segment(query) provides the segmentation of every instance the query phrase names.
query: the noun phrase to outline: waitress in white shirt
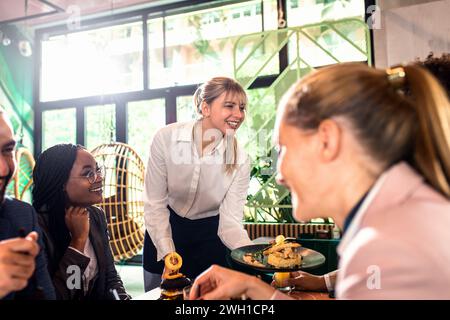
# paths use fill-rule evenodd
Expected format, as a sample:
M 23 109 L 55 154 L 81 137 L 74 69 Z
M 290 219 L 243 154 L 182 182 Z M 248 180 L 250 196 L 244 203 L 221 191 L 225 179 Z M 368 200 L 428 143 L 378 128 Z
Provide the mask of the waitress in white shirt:
M 171 124 L 159 130 L 154 136 L 150 146 L 150 152 L 145 179 L 144 204 L 146 233 L 143 259 L 146 291 L 159 286 L 164 269 L 164 257 L 171 252 L 178 252 L 183 258 L 182 273 L 193 279 L 213 264 L 226 266 L 227 248 L 231 250 L 241 246 L 252 244 L 242 224 L 243 214 L 250 177 L 250 160 L 233 136 L 244 120 L 246 112 L 247 96 L 242 87 L 233 78 L 217 77 L 211 79 L 198 88 L 193 98 L 197 112 L 201 115 L 201 119 L 189 122 Z

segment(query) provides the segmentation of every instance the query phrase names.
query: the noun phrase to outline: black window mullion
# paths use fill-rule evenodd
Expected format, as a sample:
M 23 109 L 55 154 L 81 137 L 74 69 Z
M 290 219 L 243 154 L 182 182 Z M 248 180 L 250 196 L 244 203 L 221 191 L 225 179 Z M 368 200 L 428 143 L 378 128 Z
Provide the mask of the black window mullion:
M 287 44 L 280 50 L 279 55 L 279 73 L 281 74 L 288 66 L 289 65 L 288 60 L 288 44 Z M 284 17 L 283 18 L 287 21 L 287 9 L 286 0 L 281 0 L 277 2 L 277 6 L 278 12 L 282 12 L 284 13 Z M 282 29 L 287 28 L 287 22 L 284 28 L 279 28 L 277 29 Z M 283 42 L 283 39 L 278 40 Z M 280 18 L 279 16 L 278 19 Z
M 163 67 L 166 68 L 167 68 L 167 59 L 166 42 L 166 17 L 164 12 L 163 15 L 163 26 L 162 24 L 163 31 L 162 29 L 163 37 Z
M 265 27 L 264 10 L 264 2 L 265 1 L 261 0 L 260 4 L 261 14 L 261 31 L 263 32 L 265 31 Z
M 166 123 L 167 124 L 173 123 L 177 121 L 176 108 L 176 97 L 178 97 L 169 90 L 166 92 L 169 94 L 167 94 L 165 99 Z
M 42 110 L 39 106 L 40 97 L 41 63 L 42 50 L 41 43 L 41 39 L 39 36 L 35 42 L 34 68 L 34 72 L 33 79 L 34 77 L 33 88 L 33 106 L 35 111 L 34 118 L 34 131 L 33 135 L 34 145 L 34 154 L 35 160 L 42 151 L 42 140 L 43 136 L 42 123 Z
M 35 112 L 34 119 L 34 156 L 36 160 L 38 156 L 39 156 L 42 151 L 43 130 L 42 129 L 42 117 L 43 113 L 40 109 Z
M 144 14 L 142 19 L 143 27 L 143 85 L 144 85 L 143 89 L 146 90 L 149 88 L 149 84 L 148 55 L 148 28 L 147 21 L 148 17 L 147 14 Z
M 374 36 L 373 29 L 370 25 L 369 27 L 370 37 L 370 44 L 369 44 L 372 49 L 371 52 L 372 65 L 375 65 L 375 59 L 374 40 Z M 369 7 L 377 5 L 376 4 L 376 0 L 365 0 L 365 21 L 367 22 L 370 17 L 370 13 L 368 12 Z M 379 10 L 379 8 L 376 9 Z
M 127 110 L 127 103 L 123 101 L 117 101 L 116 105 L 115 106 L 115 111 L 116 137 L 116 141 L 118 142 L 127 143 L 127 125 L 128 121 Z
M 78 106 L 76 109 L 76 143 L 84 146 L 85 144 L 85 107 L 83 106 Z

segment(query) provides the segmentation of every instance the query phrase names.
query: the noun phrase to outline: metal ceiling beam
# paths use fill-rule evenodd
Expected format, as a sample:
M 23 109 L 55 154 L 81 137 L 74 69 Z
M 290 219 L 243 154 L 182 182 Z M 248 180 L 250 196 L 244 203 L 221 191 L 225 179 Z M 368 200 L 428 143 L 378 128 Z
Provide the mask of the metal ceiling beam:
M 24 16 L 17 18 L 1 21 L 0 22 L 0 26 L 7 24 L 14 23 L 27 20 L 38 18 L 55 14 L 60 13 L 66 11 L 64 9 L 46 0 L 37 0 L 40 2 L 49 7 L 53 9 L 52 11 L 40 13 L 38 14 Z
M 42 3 L 43 3 L 48 6 L 52 8 L 56 11 L 61 12 L 65 12 L 65 9 L 62 8 L 54 4 L 47 0 L 37 0 Z

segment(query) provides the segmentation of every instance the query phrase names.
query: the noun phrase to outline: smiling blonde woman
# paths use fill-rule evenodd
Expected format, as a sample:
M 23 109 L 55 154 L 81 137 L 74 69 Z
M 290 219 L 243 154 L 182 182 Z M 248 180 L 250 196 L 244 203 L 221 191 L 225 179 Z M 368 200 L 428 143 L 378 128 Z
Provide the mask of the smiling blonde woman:
M 157 132 L 150 145 L 150 153 L 145 177 L 144 204 L 146 231 L 143 257 L 147 292 L 161 283 L 161 275 L 165 273 L 163 260 L 165 256 L 175 251 L 181 255 L 183 262 L 181 272 L 193 279 L 212 264 L 227 266 L 226 256 L 229 250 L 252 243 L 242 225 L 243 213 L 250 177 L 250 159 L 236 141 L 235 135 L 245 118 L 247 106 L 247 96 L 242 87 L 233 79 L 222 77 L 215 77 L 203 84 L 194 94 L 193 103 L 196 110 L 201 117 L 199 120 L 168 125 Z

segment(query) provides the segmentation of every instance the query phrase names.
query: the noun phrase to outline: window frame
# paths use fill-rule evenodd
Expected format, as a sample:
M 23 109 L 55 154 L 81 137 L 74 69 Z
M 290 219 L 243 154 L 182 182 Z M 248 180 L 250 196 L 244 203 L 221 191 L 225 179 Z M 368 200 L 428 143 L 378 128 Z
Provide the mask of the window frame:
M 149 19 L 184 13 L 193 12 L 211 8 L 217 8 L 222 6 L 251 1 L 251 0 L 240 1 L 220 0 L 222 1 L 200 0 L 193 5 L 191 1 L 180 1 L 176 3 L 103 17 L 90 19 L 83 21 L 81 28 L 74 31 L 68 30 L 66 23 L 36 30 L 35 37 L 34 74 L 34 81 L 33 94 L 35 115 L 34 120 L 34 154 L 36 158 L 42 151 L 42 115 L 44 111 L 59 109 L 76 108 L 76 144 L 85 145 L 85 107 L 95 105 L 114 104 L 116 117 L 116 142 L 127 143 L 127 103 L 135 101 L 157 99 L 165 99 L 166 125 L 177 121 L 176 109 L 177 96 L 193 95 L 199 84 L 185 85 L 161 88 L 149 89 L 148 46 L 148 36 L 147 23 Z M 40 98 L 41 74 L 41 62 L 42 52 L 41 41 L 49 36 L 61 35 L 118 25 L 141 20 L 143 31 L 143 90 L 121 93 L 84 97 L 53 101 L 42 102 Z M 268 87 L 273 83 L 279 74 L 258 77 L 249 89 L 254 89 Z M 278 56 L 280 74 L 288 65 L 288 51 L 286 46 Z M 286 0 L 277 1 L 277 7 L 281 6 L 282 11 L 286 12 Z M 375 4 L 375 0 L 365 0 L 365 8 Z M 373 49 L 373 35 L 371 29 L 371 46 Z M 263 27 L 264 25 L 264 13 L 261 17 Z M 366 9 L 365 17 L 366 21 L 368 17 Z
M 72 108 L 76 108 L 76 144 L 85 145 L 85 117 L 84 110 L 86 106 L 109 104 L 116 104 L 116 142 L 127 143 L 127 103 L 135 101 L 165 98 L 166 124 L 176 122 L 176 101 L 178 96 L 192 95 L 195 91 L 199 84 L 185 85 L 170 87 L 150 89 L 148 83 L 149 78 L 148 59 L 148 42 L 147 23 L 148 19 L 157 18 L 175 14 L 186 13 L 238 3 L 243 1 L 216 1 L 206 0 L 198 1 L 194 7 L 191 1 L 182 1 L 176 4 L 169 5 L 146 9 L 83 21 L 83 26 L 75 31 L 68 30 L 65 24 L 36 30 L 35 43 L 35 53 L 34 86 L 33 90 L 34 94 L 35 117 L 34 122 L 35 127 L 34 134 L 34 153 L 37 157 L 42 151 L 42 112 L 49 110 Z M 85 31 L 139 21 L 141 21 L 143 30 L 143 90 L 120 93 L 42 102 L 40 97 L 41 75 L 41 64 L 42 52 L 41 41 L 49 36 L 63 35 L 75 32 Z M 269 86 L 275 79 L 277 75 L 257 80 L 253 88 Z

